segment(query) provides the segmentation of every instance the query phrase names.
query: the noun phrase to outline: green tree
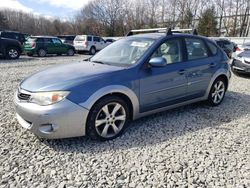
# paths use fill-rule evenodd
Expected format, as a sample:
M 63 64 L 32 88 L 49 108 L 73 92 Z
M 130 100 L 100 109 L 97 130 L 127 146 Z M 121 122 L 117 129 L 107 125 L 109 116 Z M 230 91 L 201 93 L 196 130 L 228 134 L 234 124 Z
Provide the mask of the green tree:
M 0 12 L 0 30 L 4 30 L 9 28 L 8 27 L 7 20 L 2 12 Z
M 216 36 L 218 35 L 217 22 L 216 17 L 216 13 L 214 7 L 211 7 L 207 9 L 202 13 L 200 20 L 199 18 L 198 30 L 199 34 L 209 37 L 210 36 Z

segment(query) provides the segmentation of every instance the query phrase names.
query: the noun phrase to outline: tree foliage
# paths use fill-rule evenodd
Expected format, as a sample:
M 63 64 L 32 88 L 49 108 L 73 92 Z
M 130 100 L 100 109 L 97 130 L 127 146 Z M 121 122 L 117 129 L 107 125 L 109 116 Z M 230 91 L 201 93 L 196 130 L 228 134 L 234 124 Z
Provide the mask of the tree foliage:
M 218 34 L 217 24 L 216 17 L 216 13 L 214 9 L 214 7 L 213 7 L 206 9 L 202 14 L 200 20 L 199 18 L 198 30 L 199 34 L 206 36 L 217 36 Z
M 33 14 L 26 13 L 8 10 L 1 11 L 0 18 L 0 30 L 4 27 L 11 30 L 15 30 L 35 35 L 50 35 L 73 34 L 89 34 L 107 36 L 122 36 L 132 29 L 139 29 L 157 27 L 186 28 L 198 28 L 201 34 L 209 36 L 213 35 L 238 36 L 248 36 L 250 31 L 250 0 L 164 0 L 90 0 L 85 6 L 81 8 L 71 20 L 63 21 L 58 18 L 47 18 Z

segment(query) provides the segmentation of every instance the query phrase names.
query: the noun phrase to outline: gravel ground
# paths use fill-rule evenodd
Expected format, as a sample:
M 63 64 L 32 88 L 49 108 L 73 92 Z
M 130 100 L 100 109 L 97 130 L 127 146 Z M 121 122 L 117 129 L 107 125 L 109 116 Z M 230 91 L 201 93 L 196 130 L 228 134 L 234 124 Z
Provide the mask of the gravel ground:
M 219 106 L 213 108 L 203 103 L 194 104 L 143 118 L 132 123 L 123 136 L 112 141 L 102 143 L 83 138 L 56 140 L 40 140 L 35 136 L 21 127 L 16 120 L 13 104 L 13 96 L 18 83 L 29 74 L 55 64 L 69 63 L 82 60 L 83 56 L 69 57 L 29 58 L 23 57 L 15 63 L 8 61 L 0 60 L 1 80 L 0 93 L 0 187 L 110 187 L 228 187 L 237 188 L 250 187 L 250 79 L 233 76 L 229 90 L 223 103 Z

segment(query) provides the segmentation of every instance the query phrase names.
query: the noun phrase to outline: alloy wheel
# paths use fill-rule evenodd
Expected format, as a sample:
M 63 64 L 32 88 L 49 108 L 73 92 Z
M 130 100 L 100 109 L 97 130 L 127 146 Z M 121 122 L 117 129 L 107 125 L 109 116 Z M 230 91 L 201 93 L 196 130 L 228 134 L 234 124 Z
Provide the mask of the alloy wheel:
M 225 85 L 223 81 L 220 80 L 214 84 L 214 86 L 212 94 L 211 94 L 213 102 L 215 103 L 213 104 L 219 104 L 223 99 L 225 92 Z
M 116 102 L 111 103 L 107 104 L 101 108 L 96 118 L 95 123 L 95 128 L 99 136 L 103 137 L 104 138 L 110 138 L 115 136 L 118 135 L 123 128 L 125 124 L 126 120 L 126 112 L 123 106 L 120 104 Z
M 9 57 L 13 59 L 17 58 L 19 54 L 17 50 L 15 49 L 10 49 L 8 52 Z

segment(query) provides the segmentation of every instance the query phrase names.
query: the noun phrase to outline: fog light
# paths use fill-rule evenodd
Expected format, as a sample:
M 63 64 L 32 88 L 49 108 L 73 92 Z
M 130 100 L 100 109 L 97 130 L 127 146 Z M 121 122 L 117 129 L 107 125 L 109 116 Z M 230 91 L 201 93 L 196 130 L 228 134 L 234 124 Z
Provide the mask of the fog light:
M 39 127 L 39 131 L 45 134 L 49 134 L 55 132 L 56 131 L 58 127 L 56 125 L 50 124 L 44 124 Z

